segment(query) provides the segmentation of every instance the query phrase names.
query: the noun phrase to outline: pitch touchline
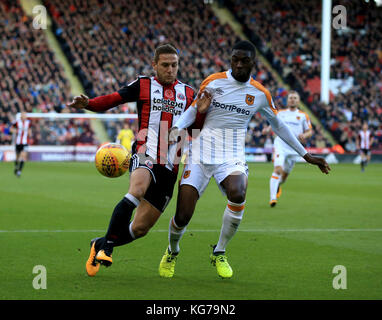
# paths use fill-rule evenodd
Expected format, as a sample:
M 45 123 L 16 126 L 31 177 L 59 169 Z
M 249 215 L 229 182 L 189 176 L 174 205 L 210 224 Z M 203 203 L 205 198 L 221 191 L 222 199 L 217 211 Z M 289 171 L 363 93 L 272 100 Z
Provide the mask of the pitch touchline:
M 307 228 L 305 229 L 239 229 L 238 232 L 269 233 L 297 232 L 382 232 L 382 228 L 368 229 L 319 229 Z M 79 233 L 96 232 L 101 233 L 107 231 L 105 230 L 92 229 L 86 230 L 47 230 L 41 229 L 43 230 L 0 230 L 0 233 Z M 220 229 L 204 229 L 202 230 L 194 229 L 192 230 L 187 230 L 187 232 L 220 232 Z M 151 232 L 168 232 L 168 229 L 163 230 L 162 228 L 157 230 L 151 230 Z

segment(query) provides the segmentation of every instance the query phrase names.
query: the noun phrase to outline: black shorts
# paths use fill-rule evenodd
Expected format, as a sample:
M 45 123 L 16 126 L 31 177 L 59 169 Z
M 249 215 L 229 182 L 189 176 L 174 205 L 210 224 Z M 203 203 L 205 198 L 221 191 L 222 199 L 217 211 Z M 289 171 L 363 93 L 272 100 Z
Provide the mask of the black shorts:
M 154 160 L 150 157 L 144 154 L 136 154 L 131 157 L 129 170 L 131 174 L 131 172 L 138 168 L 143 168 L 148 169 L 152 176 L 152 180 L 145 194 L 144 199 L 147 201 L 161 212 L 163 212 L 172 198 L 174 188 L 177 178 L 177 174 L 162 165 L 154 163 Z
M 16 144 L 15 151 L 16 149 L 16 154 L 18 154 L 23 151 L 27 151 L 28 147 L 28 144 Z
M 370 149 L 361 149 L 361 153 L 365 155 L 369 155 L 370 153 Z

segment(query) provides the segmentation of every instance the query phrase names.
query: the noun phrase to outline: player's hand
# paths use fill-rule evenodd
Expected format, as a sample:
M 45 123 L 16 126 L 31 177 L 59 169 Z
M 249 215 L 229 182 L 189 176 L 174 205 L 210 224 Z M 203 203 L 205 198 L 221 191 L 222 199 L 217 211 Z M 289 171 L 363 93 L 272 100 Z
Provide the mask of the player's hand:
M 180 134 L 180 130 L 176 127 L 171 127 L 168 134 L 168 144 L 170 145 L 174 144 L 178 142 L 178 138 Z
M 197 103 L 196 101 L 197 108 L 200 113 L 204 113 L 207 112 L 212 100 L 212 96 L 211 92 L 206 89 L 203 91 L 199 91 L 197 97 Z
M 307 153 L 303 158 L 309 163 L 315 165 L 317 165 L 322 172 L 326 174 L 328 174 L 331 169 L 328 164 L 323 158 L 319 157 L 312 156 L 310 153 Z
M 298 140 L 303 144 L 305 144 L 306 140 L 304 135 L 303 134 L 299 134 L 298 136 Z
M 89 102 L 89 98 L 83 94 L 79 95 L 81 96 L 76 96 L 71 103 L 67 104 L 68 107 L 71 107 L 77 109 L 82 109 L 86 108 Z
M 271 127 L 265 127 L 263 128 L 261 133 L 263 134 L 261 135 L 266 135 L 271 131 Z

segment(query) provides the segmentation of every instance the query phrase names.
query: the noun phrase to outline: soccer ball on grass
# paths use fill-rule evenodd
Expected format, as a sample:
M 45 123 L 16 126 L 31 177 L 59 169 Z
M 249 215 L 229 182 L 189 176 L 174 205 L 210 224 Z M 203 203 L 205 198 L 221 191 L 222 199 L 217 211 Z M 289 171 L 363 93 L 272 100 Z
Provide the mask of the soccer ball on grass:
M 121 177 L 129 168 L 130 159 L 131 155 L 126 148 L 119 144 L 115 143 L 105 143 L 99 147 L 96 153 L 95 158 L 95 165 L 98 171 L 103 175 L 110 178 Z

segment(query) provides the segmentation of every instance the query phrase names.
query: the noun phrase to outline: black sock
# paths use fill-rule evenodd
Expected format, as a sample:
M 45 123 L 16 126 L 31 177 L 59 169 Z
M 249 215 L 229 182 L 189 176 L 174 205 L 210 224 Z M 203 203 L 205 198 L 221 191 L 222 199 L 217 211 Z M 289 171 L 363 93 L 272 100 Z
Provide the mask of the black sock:
M 364 169 L 365 163 L 365 161 L 363 160 L 361 160 L 361 169 Z
M 18 170 L 19 162 L 17 160 L 14 162 L 15 166 L 15 170 Z
M 22 159 L 19 164 L 19 169 L 17 170 L 22 171 L 24 165 L 24 161 Z
M 132 214 L 136 206 L 134 203 L 125 197 L 116 205 L 114 209 L 105 238 L 103 247 L 111 251 L 113 247 L 120 246 L 128 243 L 134 240 L 129 231 L 129 227 Z

